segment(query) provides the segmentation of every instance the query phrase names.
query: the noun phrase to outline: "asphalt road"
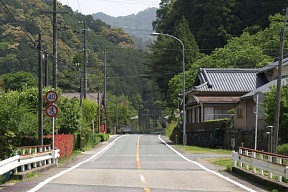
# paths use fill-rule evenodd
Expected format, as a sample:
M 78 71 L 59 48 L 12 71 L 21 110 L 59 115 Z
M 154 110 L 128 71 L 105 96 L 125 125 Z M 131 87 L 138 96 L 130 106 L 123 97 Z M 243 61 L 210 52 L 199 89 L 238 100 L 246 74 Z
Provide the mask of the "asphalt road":
M 222 192 L 265 191 L 257 187 L 224 172 L 221 172 L 221 168 L 201 161 L 201 157 L 193 156 L 186 156 L 176 151 L 164 141 L 162 137 L 155 135 L 124 135 L 113 139 L 82 155 L 74 161 L 64 167 L 51 169 L 40 176 L 26 182 L 20 182 L 10 186 L 0 187 L 0 191 L 27 191 L 32 192 L 36 191 L 43 192 L 59 191 L 64 192 L 129 192 L 188 192 L 205 191 Z

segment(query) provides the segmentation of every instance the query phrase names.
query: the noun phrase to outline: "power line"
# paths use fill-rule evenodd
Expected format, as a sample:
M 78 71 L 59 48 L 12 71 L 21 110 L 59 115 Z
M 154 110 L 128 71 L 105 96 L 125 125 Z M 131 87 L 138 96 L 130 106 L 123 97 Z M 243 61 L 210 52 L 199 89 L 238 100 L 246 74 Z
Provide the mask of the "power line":
M 139 0 L 135 1 L 136 0 L 128 0 L 124 1 L 116 0 L 98 0 L 101 1 L 110 2 L 117 3 L 128 4 L 132 4 L 147 5 L 154 5 L 152 6 L 157 5 L 157 6 L 160 4 L 152 1 L 146 1 L 142 0 L 144 1 Z
M 80 5 L 78 0 L 77 0 L 77 4 L 80 12 L 82 12 Z
M 13 14 L 4 1 L 5 0 L 1 0 L 1 1 L 9 13 L 20 27 L 21 29 L 24 33 L 29 39 L 33 44 L 36 47 L 37 46 L 35 38 L 34 40 L 33 37 L 29 35 L 29 34 L 25 29 L 23 26 L 17 19 Z M 45 53 L 51 57 L 61 61 L 64 62 L 66 61 L 57 57 L 54 57 L 53 55 L 42 49 L 42 52 Z M 28 7 L 28 4 L 27 5 Z

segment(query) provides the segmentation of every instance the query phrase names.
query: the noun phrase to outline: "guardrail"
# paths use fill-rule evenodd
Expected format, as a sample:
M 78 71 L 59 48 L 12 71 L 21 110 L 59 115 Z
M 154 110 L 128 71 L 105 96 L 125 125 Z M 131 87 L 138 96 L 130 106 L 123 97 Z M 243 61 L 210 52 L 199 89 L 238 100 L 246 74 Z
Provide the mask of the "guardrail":
M 269 178 L 270 179 L 278 179 L 279 182 L 283 182 L 283 177 L 288 178 L 288 156 L 285 156 L 257 150 L 247 148 L 243 147 L 239 147 L 239 152 L 233 152 L 234 167 L 237 167 L 242 168 L 248 171 L 250 171 L 256 174 L 260 174 L 261 176 L 265 176 Z
M 2 175 L 8 172 L 13 170 L 14 174 L 19 173 L 17 172 L 22 172 L 46 165 L 53 164 L 58 165 L 59 149 L 55 150 L 52 150 L 50 145 L 42 145 L 40 146 L 31 146 L 17 147 L 15 150 L 15 156 L 9 158 L 2 161 L 0 161 L 0 175 Z

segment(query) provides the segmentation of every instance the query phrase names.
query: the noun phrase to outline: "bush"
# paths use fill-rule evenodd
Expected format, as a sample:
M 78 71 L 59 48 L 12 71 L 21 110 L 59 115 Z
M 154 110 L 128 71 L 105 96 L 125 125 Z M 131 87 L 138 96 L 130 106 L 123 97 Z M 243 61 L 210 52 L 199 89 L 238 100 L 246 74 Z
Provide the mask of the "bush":
M 87 134 L 78 134 L 74 135 L 75 144 L 74 145 L 74 149 L 77 150 L 85 150 L 90 149 L 94 147 L 100 142 L 101 142 L 102 137 L 97 135 L 96 133 L 94 140 L 93 138 L 93 134 L 91 133 Z
M 215 124 L 219 123 L 218 124 L 218 127 L 227 128 L 232 128 L 233 126 L 232 119 L 230 118 L 222 118 L 224 119 L 220 119 L 210 120 L 206 121 L 206 123 L 211 123 L 212 127 L 216 125 Z
M 96 135 L 96 137 L 100 137 L 101 138 L 101 142 L 106 141 L 109 139 L 109 134 L 101 133 L 100 133 Z
M 277 148 L 277 153 L 283 155 L 288 156 L 288 144 L 282 144 L 284 145 L 279 145 Z
M 171 135 L 173 131 L 177 126 L 178 125 L 176 121 L 172 121 L 167 127 L 166 129 L 165 127 L 165 136 L 169 138 L 170 138 Z

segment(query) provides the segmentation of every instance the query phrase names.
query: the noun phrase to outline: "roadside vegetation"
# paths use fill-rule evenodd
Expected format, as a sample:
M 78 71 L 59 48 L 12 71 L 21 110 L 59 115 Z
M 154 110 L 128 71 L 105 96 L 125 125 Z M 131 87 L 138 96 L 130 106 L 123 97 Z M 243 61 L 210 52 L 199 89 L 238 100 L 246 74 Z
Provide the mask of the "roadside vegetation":
M 187 154 L 208 154 L 223 155 L 223 157 L 220 156 L 220 157 L 205 158 L 204 160 L 212 164 L 218 165 L 224 167 L 226 171 L 231 171 L 232 169 L 233 163 L 232 154 L 231 157 L 227 157 L 227 155 L 231 154 L 231 152 L 230 150 L 220 149 L 206 148 L 194 146 L 175 145 L 174 147 L 178 150 L 185 152 Z
M 176 145 L 175 147 L 180 150 L 184 151 L 185 153 L 192 154 L 231 154 L 231 151 L 230 150 L 220 149 L 206 148 L 195 146 L 180 145 Z

